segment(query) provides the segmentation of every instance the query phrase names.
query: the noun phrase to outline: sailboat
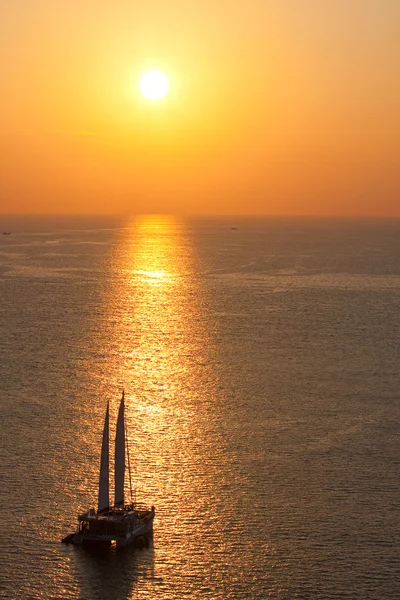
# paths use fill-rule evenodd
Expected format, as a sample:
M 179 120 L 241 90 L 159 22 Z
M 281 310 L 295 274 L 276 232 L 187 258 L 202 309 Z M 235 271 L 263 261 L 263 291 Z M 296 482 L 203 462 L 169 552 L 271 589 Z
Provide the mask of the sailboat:
M 127 453 L 130 481 L 131 500 L 130 504 L 125 504 L 124 492 L 125 474 L 125 452 L 128 439 L 126 434 L 124 392 L 123 392 L 118 414 L 115 444 L 115 477 L 114 504 L 110 506 L 109 495 L 109 405 L 107 405 L 102 440 L 98 497 L 98 506 L 96 511 L 93 507 L 83 514 L 78 515 L 78 531 L 63 538 L 62 542 L 76 545 L 99 544 L 108 544 L 115 543 L 117 547 L 131 544 L 136 541 L 145 542 L 149 533 L 153 531 L 153 522 L 155 514 L 155 507 L 148 508 L 133 501 L 129 454 Z

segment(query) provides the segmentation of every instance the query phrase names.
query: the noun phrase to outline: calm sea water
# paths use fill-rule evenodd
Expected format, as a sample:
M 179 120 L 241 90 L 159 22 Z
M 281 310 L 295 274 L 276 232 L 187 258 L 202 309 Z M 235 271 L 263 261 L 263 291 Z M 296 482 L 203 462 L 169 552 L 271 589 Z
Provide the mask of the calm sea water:
M 166 216 L 140 216 L 127 221 L 109 218 L 2 218 L 0 227 L 12 235 L 0 237 L 1 550 L 0 591 L 1 598 L 130 599 L 344 599 L 398 599 L 400 586 L 399 519 L 400 465 L 400 220 L 362 220 L 205 218 L 183 220 Z M 62 537 L 75 529 L 77 513 L 96 504 L 101 435 L 106 403 L 110 400 L 112 436 L 121 389 L 125 388 L 131 459 L 137 499 L 156 506 L 154 537 L 149 548 L 95 553 L 59 543 Z

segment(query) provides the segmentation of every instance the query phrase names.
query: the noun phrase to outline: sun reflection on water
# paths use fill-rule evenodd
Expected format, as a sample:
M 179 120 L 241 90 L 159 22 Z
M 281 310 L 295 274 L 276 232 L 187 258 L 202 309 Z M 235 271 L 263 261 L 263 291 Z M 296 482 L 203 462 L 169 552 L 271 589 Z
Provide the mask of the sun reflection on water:
M 229 488 L 227 464 L 230 460 L 220 425 L 224 416 L 218 383 L 216 352 L 212 324 L 208 314 L 206 301 L 196 266 L 196 259 L 184 222 L 172 216 L 138 216 L 121 233 L 111 258 L 112 282 L 107 282 L 103 299 L 103 326 L 94 342 L 102 359 L 101 373 L 95 382 L 97 388 L 96 397 L 104 399 L 104 407 L 96 406 L 96 419 L 102 422 L 106 399 L 110 399 L 111 444 L 115 430 L 115 421 L 121 388 L 125 388 L 126 408 L 131 461 L 136 500 L 157 506 L 154 529 L 155 567 L 156 577 L 162 577 L 165 569 L 173 569 L 175 574 L 199 582 L 203 578 L 202 567 L 207 553 L 225 552 L 226 543 L 220 537 L 220 511 L 215 511 L 216 505 L 221 507 Z M 94 462 L 92 476 L 96 486 L 101 426 L 91 433 Z M 228 512 L 236 511 L 231 502 L 226 504 Z M 126 477 L 125 490 L 129 498 L 129 483 Z M 240 522 L 235 519 L 233 528 L 241 528 Z M 191 597 L 197 597 L 194 588 Z
M 132 439 L 131 443 L 140 496 L 158 493 L 159 485 L 153 485 L 154 476 L 147 462 L 153 461 L 158 477 L 161 466 L 171 451 L 170 461 L 174 461 L 185 452 L 183 445 L 190 434 L 198 408 L 199 381 L 212 380 L 209 353 L 211 345 L 209 329 L 206 324 L 201 293 L 196 278 L 195 259 L 181 221 L 177 217 L 163 216 L 138 216 L 123 232 L 115 258 L 115 284 L 107 301 L 108 342 L 111 346 L 104 375 L 111 379 L 111 387 L 118 389 L 125 388 L 127 399 L 127 420 Z M 117 411 L 115 399 L 113 410 Z

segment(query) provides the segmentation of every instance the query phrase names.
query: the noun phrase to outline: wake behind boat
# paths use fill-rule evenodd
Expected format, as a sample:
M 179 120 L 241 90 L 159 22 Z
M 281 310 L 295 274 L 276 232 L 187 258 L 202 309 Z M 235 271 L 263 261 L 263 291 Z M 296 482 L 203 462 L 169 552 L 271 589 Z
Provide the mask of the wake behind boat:
M 85 513 L 78 515 L 78 531 L 68 535 L 61 542 L 77 545 L 100 544 L 110 544 L 114 541 L 118 547 L 127 545 L 137 541 L 145 541 L 147 535 L 152 532 L 155 513 L 154 505 L 149 509 L 133 501 L 132 492 L 129 452 L 127 452 L 130 479 L 131 503 L 125 505 L 124 492 L 125 460 L 125 452 L 127 441 L 124 411 L 124 392 L 123 392 L 118 414 L 115 445 L 115 482 L 114 505 L 110 507 L 109 498 L 109 404 L 107 407 L 102 441 L 98 501 L 98 509 L 91 508 Z

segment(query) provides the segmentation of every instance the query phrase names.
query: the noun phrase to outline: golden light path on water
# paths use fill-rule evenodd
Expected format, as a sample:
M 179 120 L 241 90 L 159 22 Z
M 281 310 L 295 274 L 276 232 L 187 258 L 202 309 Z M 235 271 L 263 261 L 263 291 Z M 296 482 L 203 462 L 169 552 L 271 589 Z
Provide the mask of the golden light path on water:
M 108 360 L 114 372 L 115 387 L 124 387 L 127 395 L 127 421 L 132 435 L 131 452 L 138 481 L 138 495 L 144 496 L 152 493 L 151 477 L 148 482 L 145 465 L 157 446 L 160 452 L 155 458 L 155 468 L 159 469 L 168 453 L 165 445 L 174 444 L 178 448 L 171 453 L 167 472 L 172 461 L 178 461 L 183 440 L 194 426 L 194 397 L 198 394 L 197 371 L 211 368 L 207 350 L 210 346 L 209 331 L 201 310 L 201 295 L 196 285 L 192 251 L 179 220 L 171 216 L 138 216 L 126 231 L 118 249 L 117 266 L 121 281 L 113 288 L 113 295 L 109 300 L 109 320 L 113 327 L 114 350 Z M 171 430 L 177 422 L 180 431 Z
M 226 552 L 226 543 L 220 535 L 220 513 L 214 509 L 223 501 L 227 455 L 219 426 L 222 415 L 218 400 L 217 375 L 214 371 L 215 351 L 203 296 L 196 276 L 196 260 L 181 220 L 170 216 L 138 216 L 122 233 L 111 261 L 114 282 L 104 294 L 104 331 L 95 336 L 93 343 L 103 349 L 103 362 L 94 393 L 101 401 L 96 403 L 95 413 L 99 423 L 91 440 L 93 458 L 99 454 L 100 434 L 107 399 L 110 399 L 111 445 L 115 434 L 115 423 L 121 390 L 125 389 L 131 463 L 136 499 L 156 506 L 153 558 L 150 565 L 151 577 L 146 578 L 144 587 L 132 584 L 132 597 L 154 597 L 165 576 L 171 582 L 180 580 L 180 589 L 187 588 L 190 597 L 202 596 L 204 564 L 209 565 L 209 552 Z M 98 460 L 94 459 L 85 483 L 91 478 L 96 493 Z M 129 482 L 126 476 L 125 489 L 129 499 Z M 221 585 L 225 585 L 221 568 Z

